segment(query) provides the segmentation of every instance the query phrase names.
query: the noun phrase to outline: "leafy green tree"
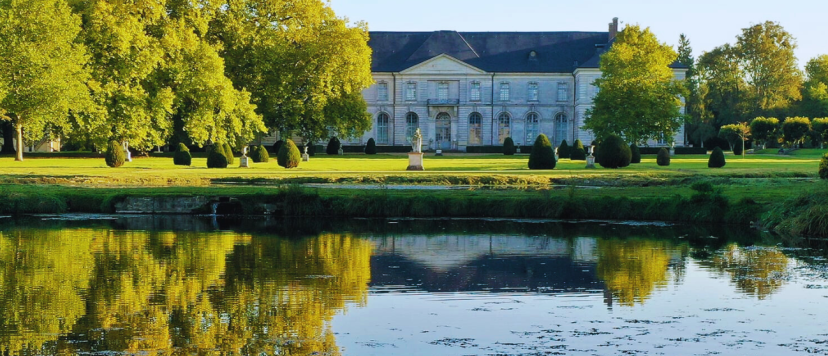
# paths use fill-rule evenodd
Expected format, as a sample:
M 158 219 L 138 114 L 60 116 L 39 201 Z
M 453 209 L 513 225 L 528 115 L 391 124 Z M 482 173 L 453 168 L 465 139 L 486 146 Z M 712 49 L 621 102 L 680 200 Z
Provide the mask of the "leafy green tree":
M 679 108 L 681 104 L 680 96 L 687 94 L 683 84 L 674 80 L 673 72 L 669 66 L 676 60 L 678 54 L 669 46 L 660 42 L 649 29 L 642 29 L 636 25 L 629 25 L 619 34 L 610 50 L 601 57 L 600 66 L 602 77 L 596 80 L 595 84 L 600 90 L 594 100 L 594 108 L 587 111 L 584 128 L 593 131 L 599 140 L 613 134 L 623 136 L 632 142 L 640 142 L 665 136 L 671 138 L 684 122 Z
M 739 124 L 734 124 L 722 126 L 719 133 L 719 137 L 726 139 L 730 145 L 731 148 L 735 153 L 737 144 L 741 152 L 744 157 L 744 142 L 749 140 L 751 134 L 750 127 L 745 123 L 737 123 Z
M 726 44 L 705 53 L 699 58 L 698 69 L 699 76 L 698 105 L 696 113 L 702 122 L 709 123 L 713 128 L 713 135 L 720 126 L 741 121 L 747 117 L 744 99 L 747 89 L 742 69 L 739 65 L 737 49 L 728 44 Z
M 555 159 L 552 145 L 548 138 L 545 134 L 540 134 L 534 143 L 528 162 L 529 169 L 536 170 L 545 170 L 554 169 L 557 162 Z
M 795 145 L 804 143 L 805 139 L 811 128 L 811 124 L 809 119 L 804 117 L 790 117 L 785 119 L 782 125 L 782 132 L 784 141 L 793 147 Z
M 743 29 L 741 35 L 737 36 L 736 49 L 739 55 L 739 64 L 744 69 L 745 81 L 749 88 L 746 98 L 751 117 L 761 116 L 786 110 L 795 102 L 801 99 L 802 74 L 798 66 L 794 51 L 797 47 L 795 38 L 782 27 L 779 23 L 768 21 Z
M 828 117 L 828 55 L 822 55 L 810 60 L 806 65 L 805 70 L 807 78 L 804 85 L 803 92 L 803 100 L 802 104 L 803 114 L 813 117 Z
M 80 17 L 73 14 L 67 2 L 62 0 L 2 0 L 0 4 L 0 57 L 4 61 L 0 68 L 0 120 L 12 121 L 16 143 L 16 161 L 22 161 L 24 141 L 36 142 L 46 134 L 57 135 L 71 127 L 68 119 L 70 111 L 82 108 L 88 98 L 88 91 L 85 85 L 89 74 L 84 66 L 88 58 L 84 46 L 76 42 L 81 23 Z M 6 140 L 5 145 L 12 145 L 11 140 Z
M 767 143 L 775 140 L 780 127 L 778 119 L 772 117 L 768 118 L 762 117 L 758 117 L 750 122 L 750 129 L 752 136 L 757 142 L 761 142 L 763 149 L 766 148 Z
M 697 77 L 696 62 L 693 56 L 693 50 L 690 41 L 685 34 L 681 34 L 677 51 L 678 56 L 677 61 L 688 68 L 687 69 L 683 83 L 686 90 L 685 103 L 685 118 L 687 125 L 685 132 L 688 140 L 693 140 L 692 133 L 696 131 L 702 122 L 700 106 L 698 94 L 699 90 L 699 81 Z M 703 140 L 695 141 L 700 145 Z
M 816 136 L 818 136 L 821 148 L 824 148 L 824 143 L 828 141 L 828 118 L 815 118 L 811 120 L 812 130 Z
M 828 154 L 825 154 L 821 159 L 818 171 L 820 178 L 824 180 L 828 180 Z

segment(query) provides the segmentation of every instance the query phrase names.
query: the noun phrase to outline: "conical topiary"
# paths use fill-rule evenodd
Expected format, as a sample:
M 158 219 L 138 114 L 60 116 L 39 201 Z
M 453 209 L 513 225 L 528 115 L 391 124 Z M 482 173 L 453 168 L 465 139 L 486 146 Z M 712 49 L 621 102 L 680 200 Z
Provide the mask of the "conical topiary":
M 105 156 L 105 160 L 106 164 L 110 167 L 115 168 L 122 166 L 126 160 L 126 156 L 123 147 L 118 142 L 113 140 L 109 142 L 107 146 L 107 150 Z
M 822 158 L 819 167 L 819 175 L 821 179 L 828 179 L 828 154 L 825 154 Z
M 233 150 L 229 143 L 224 143 L 222 146 L 223 152 L 227 160 L 228 165 L 233 165 L 234 163 L 234 155 Z
M 255 163 L 265 163 L 269 161 L 269 155 L 264 145 L 259 145 L 257 146 L 252 146 L 249 152 L 250 159 Z
M 718 168 L 725 167 L 726 163 L 723 151 L 720 147 L 715 147 L 712 152 L 709 158 L 708 165 L 709 168 Z
M 571 154 L 569 145 L 568 145 L 566 140 L 563 140 L 560 145 L 558 149 L 558 152 L 559 158 L 571 158 L 570 154 Z
M 529 159 L 528 165 L 530 169 L 537 170 L 543 170 L 554 169 L 556 165 L 556 161 L 554 155 L 554 151 L 551 143 L 545 134 L 540 134 L 534 143 Z
M 513 140 L 511 137 L 507 137 L 504 139 L 503 150 L 504 155 L 514 155 L 516 151 L 515 145 Z
M 662 147 L 659 151 L 657 155 L 657 165 L 660 166 L 669 166 L 671 160 L 670 153 L 668 149 Z
M 329 155 L 338 155 L 341 144 L 340 140 L 336 137 L 331 137 L 326 148 L 326 153 Z
M 228 165 L 227 159 L 221 144 L 215 144 L 210 148 L 208 149 L 207 166 L 209 168 L 226 168 Z
M 631 164 L 637 164 L 641 163 L 641 155 L 640 150 L 634 143 L 630 145 L 631 155 Z
M 182 143 L 178 143 L 178 149 L 174 156 L 174 165 L 190 166 L 192 158 L 189 150 L 187 146 Z
M 284 142 L 283 140 L 279 140 L 274 143 L 273 148 L 271 152 L 275 155 L 279 155 L 278 154 L 281 148 L 284 144 Z
M 578 160 L 582 161 L 586 160 L 586 153 L 583 144 L 580 139 L 576 139 L 576 140 L 570 150 L 570 156 L 571 160 Z
M 620 136 L 614 135 L 610 135 L 601 141 L 597 151 L 596 160 L 603 168 L 620 168 L 627 167 L 631 161 L 631 151 L 629 147 Z
M 301 154 L 295 143 L 291 140 L 289 138 L 281 148 L 278 154 L 277 159 L 278 164 L 283 167 L 287 169 L 298 167 L 301 160 Z
M 377 153 L 375 139 L 371 138 L 367 141 L 365 149 L 365 154 L 369 155 L 373 155 Z

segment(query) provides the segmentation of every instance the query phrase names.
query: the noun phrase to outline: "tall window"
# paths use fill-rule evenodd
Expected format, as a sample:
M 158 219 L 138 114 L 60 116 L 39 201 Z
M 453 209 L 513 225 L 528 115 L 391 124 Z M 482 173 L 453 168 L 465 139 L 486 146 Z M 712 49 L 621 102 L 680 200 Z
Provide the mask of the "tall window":
M 666 136 L 664 133 L 660 133 L 658 138 L 657 143 L 660 146 L 666 146 L 667 144 Z
M 498 139 L 500 143 L 504 142 L 505 138 L 510 137 L 511 133 L 510 131 L 511 125 L 510 118 L 509 114 L 505 113 L 501 113 L 498 118 Z
M 568 101 L 568 94 L 569 90 L 568 87 L 568 83 L 560 82 L 557 87 L 557 100 L 560 101 Z
M 539 88 L 538 83 L 534 82 L 530 83 L 529 82 L 527 97 L 529 101 L 538 101 L 539 99 Z
M 561 142 L 567 138 L 568 132 L 568 120 L 567 116 L 563 113 L 558 113 L 555 118 L 555 130 L 556 134 L 555 141 L 554 145 L 560 145 Z
M 444 102 L 448 100 L 449 92 L 449 85 L 450 84 L 441 82 L 442 83 L 438 83 L 438 100 Z
M 419 126 L 419 119 L 417 113 L 409 112 L 406 116 L 406 140 L 410 143 L 416 131 Z
M 508 83 L 501 83 L 500 86 L 500 100 L 503 101 L 509 101 L 510 99 L 510 84 Z
M 386 83 L 378 83 L 377 92 L 377 100 L 380 101 L 388 101 L 388 84 Z
M 382 144 L 389 144 L 389 116 L 385 113 L 380 113 L 377 118 L 377 143 Z
M 482 145 L 482 115 L 478 113 L 472 113 L 469 118 L 469 145 Z
M 479 82 L 471 82 L 470 89 L 470 101 L 480 101 L 481 99 L 481 83 Z
M 417 89 L 417 83 L 415 82 L 408 82 L 406 88 L 406 101 L 416 101 L 417 99 L 416 91 Z
M 539 121 L 537 113 L 531 113 L 526 116 L 525 128 L 526 136 L 525 145 L 529 145 L 534 143 L 535 139 L 539 136 Z

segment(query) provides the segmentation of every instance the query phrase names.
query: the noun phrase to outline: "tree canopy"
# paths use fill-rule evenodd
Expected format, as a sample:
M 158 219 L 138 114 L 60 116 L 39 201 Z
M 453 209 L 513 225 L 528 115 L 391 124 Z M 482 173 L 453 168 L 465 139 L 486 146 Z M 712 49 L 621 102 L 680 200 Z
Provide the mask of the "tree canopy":
M 679 109 L 682 103 L 679 97 L 687 92 L 682 84 L 674 79 L 673 70 L 669 67 L 676 59 L 678 54 L 669 46 L 660 42 L 648 28 L 642 29 L 636 25 L 629 25 L 620 33 L 611 49 L 601 57 L 600 66 L 602 77 L 594 81 L 599 90 L 594 100 L 594 108 L 587 111 L 584 128 L 592 131 L 599 139 L 615 134 L 625 137 L 629 141 L 634 143 L 664 137 L 672 138 L 683 122 L 682 114 Z
M 807 78 L 804 84 L 803 95 L 803 114 L 812 117 L 823 117 L 828 116 L 828 55 L 822 55 L 810 60 L 806 65 L 805 70 Z

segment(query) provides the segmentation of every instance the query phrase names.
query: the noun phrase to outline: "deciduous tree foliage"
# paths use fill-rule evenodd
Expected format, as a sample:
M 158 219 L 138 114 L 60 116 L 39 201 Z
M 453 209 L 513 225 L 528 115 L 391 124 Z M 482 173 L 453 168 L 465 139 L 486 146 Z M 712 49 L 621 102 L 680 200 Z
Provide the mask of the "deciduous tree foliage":
M 719 133 L 719 137 L 726 139 L 730 145 L 732 151 L 736 152 L 737 144 L 741 150 L 742 154 L 744 154 L 744 142 L 748 140 L 751 136 L 750 127 L 745 123 L 738 123 L 729 125 L 722 126 Z
M 341 137 L 351 137 L 370 127 L 370 119 L 365 115 L 364 104 L 360 92 L 372 83 L 370 68 L 371 50 L 367 45 L 368 35 L 366 23 L 350 25 L 345 19 L 337 18 L 328 4 L 319 0 L 288 1 L 284 0 L 238 0 L 223 2 L 221 11 L 211 30 L 212 37 L 223 45 L 222 56 L 226 61 L 228 74 L 236 87 L 248 89 L 268 128 L 278 130 L 285 134 L 296 133 L 313 142 L 328 136 L 331 129 Z
M 805 139 L 811 128 L 811 124 L 809 119 L 804 117 L 790 117 L 785 119 L 782 125 L 783 140 L 791 146 L 804 143 Z
M 16 143 L 16 161 L 22 161 L 24 142 L 38 142 L 48 131 L 55 135 L 70 128 L 67 118 L 71 110 L 82 107 L 89 94 L 85 85 L 89 72 L 84 68 L 87 58 L 84 46 L 74 41 L 80 31 L 81 19 L 73 13 L 65 0 L 0 0 L 0 57 L 2 61 L 0 68 L 0 120 L 9 120 L 13 123 Z
M 673 73 L 669 66 L 676 60 L 678 54 L 669 46 L 660 42 L 648 28 L 642 29 L 636 25 L 629 25 L 620 33 L 611 49 L 601 57 L 600 66 L 602 77 L 596 80 L 595 84 L 600 90 L 594 100 L 595 107 L 587 112 L 583 128 L 593 131 L 599 140 L 612 134 L 620 135 L 632 142 L 640 142 L 661 137 L 673 137 L 683 122 L 682 116 L 679 110 L 681 103 L 679 96 L 684 95 L 686 91 L 682 84 L 673 79 Z
M 828 55 L 822 55 L 810 60 L 807 64 L 805 68 L 807 79 L 804 83 L 802 108 L 804 114 L 810 117 L 828 117 Z
M 739 66 L 737 49 L 728 44 L 726 44 L 703 54 L 699 59 L 698 67 L 700 84 L 698 93 L 699 99 L 699 107 L 696 113 L 702 121 L 711 124 L 715 130 L 724 125 L 740 121 L 747 117 L 743 98 L 746 94 L 747 88 L 741 67 Z
M 828 117 L 824 118 L 815 118 L 811 120 L 812 131 L 818 136 L 821 147 L 824 147 L 824 143 L 828 141 Z
M 750 129 L 753 137 L 757 143 L 761 143 L 765 148 L 767 143 L 775 140 L 778 134 L 780 127 L 778 118 L 772 118 L 758 117 L 750 122 Z

